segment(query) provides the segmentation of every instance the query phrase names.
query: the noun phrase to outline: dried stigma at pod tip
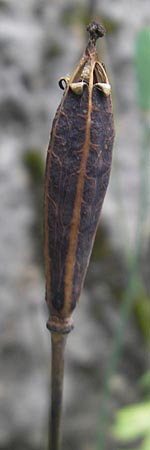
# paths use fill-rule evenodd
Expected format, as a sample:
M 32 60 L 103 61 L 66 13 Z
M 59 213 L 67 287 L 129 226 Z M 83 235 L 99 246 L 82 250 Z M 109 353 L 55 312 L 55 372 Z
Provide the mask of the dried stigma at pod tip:
M 80 75 L 80 80 L 79 78 L 76 82 L 75 79 L 73 82 L 72 77 L 67 76 L 65 77 L 61 77 L 58 82 L 61 89 L 65 90 L 65 88 L 71 89 L 74 93 L 78 95 L 82 95 L 84 87 L 88 84 L 89 84 L 89 80 L 90 70 L 91 68 L 88 60 L 87 60 Z M 90 51 L 92 56 L 96 54 L 96 50 L 95 45 L 96 45 L 96 41 L 99 37 L 103 37 L 105 33 L 105 31 L 102 25 L 97 24 L 96 22 L 92 22 L 87 28 L 88 33 L 89 31 L 90 37 L 85 52 L 89 55 Z M 97 64 L 99 64 L 99 68 L 96 69 L 99 70 L 99 74 L 100 78 L 98 80 L 97 78 L 97 83 L 93 83 L 93 87 L 97 87 L 99 89 L 107 96 L 109 96 L 111 92 L 111 87 L 108 81 L 108 80 L 104 66 L 104 65 L 97 61 Z
M 95 39 L 95 41 L 99 38 L 104 36 L 106 32 L 103 26 L 100 24 L 94 21 L 90 23 L 87 27 L 87 31 L 89 32 L 90 36 L 91 39 Z

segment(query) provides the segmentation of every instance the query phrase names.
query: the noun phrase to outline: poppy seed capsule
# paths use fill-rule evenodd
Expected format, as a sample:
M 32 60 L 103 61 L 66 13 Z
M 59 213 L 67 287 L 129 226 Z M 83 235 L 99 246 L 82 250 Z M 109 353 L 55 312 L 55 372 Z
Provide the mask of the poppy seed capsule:
M 64 89 L 64 94 L 53 123 L 50 142 L 47 155 L 45 189 L 44 212 L 45 256 L 46 274 L 46 299 L 50 313 L 50 318 L 47 326 L 52 330 L 63 332 L 67 332 L 71 330 L 70 320 L 71 314 L 75 307 L 81 291 L 87 269 L 102 206 L 108 184 L 111 166 L 114 131 L 110 84 L 103 64 L 99 62 L 96 50 L 96 40 L 104 34 L 103 28 L 94 22 L 88 26 L 90 37 L 87 47 L 79 64 L 71 77 L 62 78 L 59 82 L 60 87 Z

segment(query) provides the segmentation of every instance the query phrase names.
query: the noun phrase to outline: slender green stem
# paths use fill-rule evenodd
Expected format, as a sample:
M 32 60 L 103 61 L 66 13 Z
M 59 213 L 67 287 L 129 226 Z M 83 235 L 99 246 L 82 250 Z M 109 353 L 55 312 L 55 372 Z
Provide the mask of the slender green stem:
M 48 450 L 61 450 L 61 431 L 62 409 L 63 382 L 64 374 L 64 357 L 65 347 L 67 336 L 67 334 L 64 334 L 55 332 L 51 332 L 52 352 L 52 357 L 51 380 L 51 405 L 50 418 L 49 439 L 49 443 Z

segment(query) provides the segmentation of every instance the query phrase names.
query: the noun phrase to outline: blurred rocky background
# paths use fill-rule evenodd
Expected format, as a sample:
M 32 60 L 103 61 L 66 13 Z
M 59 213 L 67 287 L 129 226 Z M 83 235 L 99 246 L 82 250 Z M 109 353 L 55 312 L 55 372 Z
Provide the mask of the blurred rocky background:
M 44 300 L 44 282 L 42 222 L 42 206 L 45 156 L 53 117 L 62 95 L 57 83 L 59 77 L 72 72 L 83 51 L 87 36 L 85 30 L 91 17 L 103 23 L 108 33 L 98 45 L 100 57 L 107 67 L 112 86 L 116 134 L 112 175 L 83 292 L 74 317 L 75 328 L 69 337 L 66 355 L 64 402 L 64 438 L 63 449 L 68 450 L 84 449 L 113 450 L 124 448 L 139 448 L 139 442 L 134 442 L 125 447 L 118 445 L 111 431 L 111 425 L 120 406 L 143 401 L 143 392 L 138 380 L 148 369 L 148 346 L 150 333 L 149 302 L 149 275 L 148 271 L 150 218 L 148 204 L 149 195 L 148 188 L 149 115 L 150 103 L 149 85 L 144 77 L 149 73 L 147 63 L 149 41 L 139 38 L 149 26 L 150 16 L 149 1 L 98 0 L 94 1 L 78 0 L 0 0 L 0 168 L 1 222 L 0 297 L 1 303 L 0 332 L 0 450 L 46 450 L 47 440 L 50 376 L 50 337 L 45 325 L 48 316 Z

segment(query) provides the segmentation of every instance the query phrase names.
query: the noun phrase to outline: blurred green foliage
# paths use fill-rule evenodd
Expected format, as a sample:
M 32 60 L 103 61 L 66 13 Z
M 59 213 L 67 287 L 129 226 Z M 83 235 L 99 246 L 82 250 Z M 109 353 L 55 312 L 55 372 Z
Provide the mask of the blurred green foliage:
M 92 260 L 99 262 L 102 259 L 106 259 L 110 257 L 112 253 L 112 248 L 109 237 L 109 234 L 107 230 L 107 226 L 106 224 L 101 222 L 101 226 L 97 229 L 96 235 L 92 252 L 91 259 Z
M 135 57 L 135 64 L 137 80 L 138 90 L 138 97 L 139 107 L 144 111 L 150 109 L 150 26 L 148 26 L 141 29 L 138 34 L 136 42 Z
M 149 398 L 150 390 L 150 370 L 146 372 L 145 372 L 143 376 L 140 378 L 139 383 L 140 388 L 142 388 L 142 390 L 146 393 L 144 394 L 148 394 L 148 398 Z
M 44 165 L 44 161 L 39 151 L 35 149 L 27 149 L 23 156 L 23 161 L 29 173 L 32 180 L 32 183 L 36 184 L 38 183 L 42 183 L 43 185 L 44 179 L 44 169 L 45 171 Z
M 68 8 L 64 8 L 64 12 L 62 14 L 62 21 L 63 25 L 76 25 L 80 24 L 85 27 L 84 28 L 88 25 L 91 20 L 91 8 L 86 6 L 87 7 L 81 6 L 77 8 L 74 4 Z M 96 21 L 102 23 L 108 33 L 112 33 L 116 31 L 118 29 L 119 25 L 117 21 L 107 18 L 108 17 L 103 17 L 96 13 Z
M 71 7 L 66 7 L 62 13 L 61 20 L 63 25 L 67 26 L 68 25 L 72 25 L 81 23 L 85 25 L 86 26 L 89 24 L 90 20 L 90 14 L 88 8 L 84 8 L 83 6 L 78 7 L 78 9 L 75 5 L 69 6 Z
M 27 149 L 24 154 L 23 158 L 23 162 L 26 168 L 29 175 L 30 184 L 31 188 L 31 195 L 33 203 L 34 209 L 34 220 L 31 228 L 31 232 L 33 239 L 35 254 L 36 261 L 44 268 L 43 253 L 43 205 L 44 183 L 44 176 L 45 168 L 44 159 L 40 151 L 35 149 Z
M 63 47 L 58 43 L 60 42 L 54 41 L 50 43 L 52 44 L 50 46 L 45 49 L 45 53 L 44 55 L 46 60 L 48 59 L 55 58 L 61 56 L 63 52 Z
M 140 290 L 137 294 L 135 298 L 135 304 L 134 309 L 137 320 L 138 323 L 141 331 L 146 341 L 149 342 L 150 338 L 150 302 L 146 294 L 144 287 L 144 285 L 141 285 L 141 289 Z
M 150 402 L 144 402 L 138 404 L 125 407 L 121 409 L 117 412 L 115 422 L 112 428 L 112 432 L 114 437 L 118 440 L 124 443 L 131 442 L 137 440 L 138 438 L 142 438 L 142 443 L 139 445 L 138 450 L 150 450 Z
M 146 402 L 138 404 L 135 405 L 127 406 L 119 410 L 116 415 L 116 420 L 114 425 L 112 429 L 113 431 L 114 436 L 118 439 L 124 441 L 134 440 L 145 435 L 148 431 L 149 434 L 150 426 L 150 404 Z

